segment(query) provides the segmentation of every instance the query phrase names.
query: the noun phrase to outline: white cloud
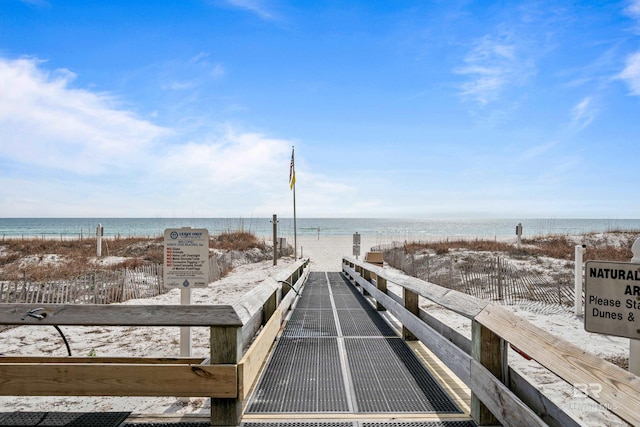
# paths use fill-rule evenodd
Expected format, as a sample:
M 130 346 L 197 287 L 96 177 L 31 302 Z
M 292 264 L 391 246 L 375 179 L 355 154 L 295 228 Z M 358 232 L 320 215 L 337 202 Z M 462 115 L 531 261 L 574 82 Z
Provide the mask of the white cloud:
M 193 136 L 186 142 L 176 142 L 181 136 L 180 130 L 168 129 L 138 117 L 134 113 L 121 109 L 113 96 L 73 87 L 75 75 L 67 70 L 46 71 L 42 62 L 34 59 L 0 59 L 0 128 L 3 132 L 0 147 L 0 211 L 9 216 L 192 216 L 196 212 L 203 216 L 265 216 L 280 212 L 289 213 L 291 206 L 291 193 L 287 184 L 292 141 L 270 137 L 263 134 L 243 132 L 228 126 L 220 133 L 191 131 Z M 298 183 L 312 194 L 313 209 L 331 209 L 325 202 L 334 207 L 346 190 L 340 183 L 311 173 L 303 157 L 297 157 Z M 207 129 L 214 127 L 209 116 Z
M 217 77 L 221 77 L 225 75 L 226 74 L 226 70 L 223 65 L 219 64 L 215 64 L 211 72 L 212 75 L 217 78 Z
M 210 82 L 223 78 L 226 74 L 226 70 L 223 64 L 209 61 L 209 53 L 201 52 L 186 61 L 170 60 L 164 62 L 159 65 L 160 87 L 164 90 L 173 90 L 177 91 L 196 90 Z
M 640 96 L 640 51 L 635 52 L 626 57 L 625 67 L 622 72 L 617 75 L 616 77 L 625 81 L 629 87 L 631 95 Z M 628 15 L 637 20 L 637 25 L 640 30 L 640 0 L 631 0 L 625 11 Z
M 156 139 L 171 134 L 168 130 L 137 117 L 131 112 L 117 109 L 114 99 L 104 94 L 93 93 L 83 89 L 77 89 L 70 86 L 76 76 L 67 70 L 45 71 L 40 68 L 41 63 L 34 59 L 9 60 L 0 58 L 0 124 L 3 129 L 3 142 L 0 148 L 0 157 L 14 162 L 90 175 L 102 173 L 110 169 L 125 167 L 145 153 L 149 145 Z
M 630 93 L 633 95 L 640 96 L 640 51 L 629 56 L 626 61 L 626 65 L 624 69 L 618 76 L 618 77 L 626 82 L 630 89 Z
M 626 12 L 631 16 L 639 20 L 640 20 L 640 0 L 632 0 L 629 5 L 626 9 Z
M 513 37 L 509 35 L 505 35 L 498 37 L 487 35 L 476 42 L 472 49 L 463 60 L 465 65 L 454 70 L 455 73 L 468 77 L 467 81 L 461 85 L 461 94 L 465 97 L 471 98 L 480 104 L 485 105 L 497 99 L 502 91 L 511 86 L 522 84 L 533 72 L 533 68 L 529 60 L 520 56 L 518 47 Z
M 572 124 L 579 129 L 582 129 L 589 125 L 594 119 L 596 114 L 596 111 L 591 97 L 585 97 L 582 101 L 577 104 L 572 110 Z
M 214 186 L 218 189 L 233 187 L 269 188 L 279 181 L 286 187 L 288 177 L 285 175 L 287 164 L 284 160 L 290 149 L 290 141 L 270 138 L 260 134 L 252 133 L 237 134 L 230 128 L 225 135 L 212 141 L 200 142 L 194 142 L 171 147 L 168 152 L 160 157 L 158 167 L 161 173 L 166 176 L 194 176 L 199 182 Z
M 288 183 L 292 141 L 254 132 L 245 132 L 230 125 L 221 128 L 210 115 L 201 130 L 188 127 L 189 137 L 179 129 L 168 129 L 122 108 L 122 103 L 111 95 L 78 88 L 73 73 L 67 70 L 47 71 L 45 63 L 32 59 L 0 60 L 0 127 L 2 134 L 0 145 L 0 210 L 4 215 L 20 217 L 38 216 L 119 217 L 146 216 L 157 217 L 221 217 L 291 215 L 292 195 Z M 305 143 L 295 143 L 296 149 L 298 215 L 303 216 L 357 216 L 367 212 L 383 212 L 387 205 L 380 200 L 389 185 L 383 176 L 377 182 L 347 173 L 317 173 L 305 157 Z M 344 200 L 353 201 L 347 208 Z
M 18 215 L 42 215 L 42 206 L 65 206 L 70 208 L 69 215 L 78 213 L 70 206 L 82 206 L 97 192 L 101 193 L 100 203 L 116 210 L 125 206 L 132 211 L 120 215 L 132 215 L 134 209 L 150 209 L 149 204 L 161 205 L 165 191 L 172 194 L 176 204 L 190 207 L 198 205 L 197 196 L 182 189 L 197 189 L 201 193 L 202 176 L 208 177 L 204 182 L 211 191 L 237 191 L 264 186 L 275 179 L 278 162 L 281 170 L 282 187 L 286 189 L 288 168 L 287 152 L 291 142 L 270 139 L 260 135 L 229 132 L 213 144 L 197 143 L 171 145 L 172 140 L 179 136 L 179 132 L 137 117 L 134 113 L 120 108 L 116 99 L 106 94 L 73 87 L 75 75 L 67 70 L 47 71 L 40 60 L 26 58 L 13 60 L 0 58 L 0 127 L 3 133 L 0 148 L 0 161 L 3 165 L 3 178 L 19 186 L 0 188 L 0 210 Z M 41 201 L 38 212 L 30 212 L 34 198 Z M 14 211 L 23 205 L 22 213 Z
M 558 145 L 558 141 L 550 141 L 548 142 L 531 147 L 523 152 L 521 156 L 521 160 L 529 161 L 536 158 L 540 157 L 544 155 Z
M 267 20 L 271 20 L 275 18 L 274 13 L 269 9 L 264 0 L 225 0 L 228 4 L 234 7 L 246 10 L 256 14 L 261 18 Z

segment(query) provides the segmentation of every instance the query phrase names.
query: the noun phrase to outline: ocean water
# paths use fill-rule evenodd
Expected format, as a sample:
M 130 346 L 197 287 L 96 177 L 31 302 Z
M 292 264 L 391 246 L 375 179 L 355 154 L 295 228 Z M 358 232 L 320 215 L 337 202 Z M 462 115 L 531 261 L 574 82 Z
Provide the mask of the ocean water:
M 516 219 L 392 219 L 358 218 L 297 218 L 297 236 L 314 235 L 351 235 L 357 231 L 362 235 L 392 237 L 397 239 L 476 237 L 482 238 L 515 236 L 516 224 L 521 223 L 523 227 L 523 237 L 553 234 L 574 234 L 618 230 L 640 230 L 640 219 L 564 219 L 542 218 Z M 11 237 L 69 238 L 95 236 L 97 224 L 102 224 L 105 237 L 161 236 L 166 228 L 178 228 L 183 227 L 206 228 L 211 235 L 238 230 L 249 231 L 259 236 L 270 237 L 273 232 L 271 218 L 0 218 L 0 238 Z M 293 237 L 293 218 L 278 218 L 278 235 L 282 237 Z

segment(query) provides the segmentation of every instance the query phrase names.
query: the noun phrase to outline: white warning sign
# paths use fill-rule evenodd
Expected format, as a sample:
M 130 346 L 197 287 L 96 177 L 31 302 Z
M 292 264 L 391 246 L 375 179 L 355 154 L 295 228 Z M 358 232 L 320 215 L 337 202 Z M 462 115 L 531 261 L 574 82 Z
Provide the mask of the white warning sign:
M 172 288 L 178 287 L 182 288 L 207 287 L 209 279 L 209 234 L 207 229 L 180 228 L 178 229 L 166 229 L 164 233 L 164 279 L 165 287 Z

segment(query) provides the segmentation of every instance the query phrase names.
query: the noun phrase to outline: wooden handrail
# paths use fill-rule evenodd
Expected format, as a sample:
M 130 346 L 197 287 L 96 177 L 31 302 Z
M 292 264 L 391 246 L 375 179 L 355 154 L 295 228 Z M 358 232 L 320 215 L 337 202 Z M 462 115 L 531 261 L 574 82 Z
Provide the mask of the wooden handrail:
M 475 399 L 505 425 L 542 425 L 539 416 L 544 416 L 546 421 L 556 425 L 566 425 L 567 416 L 544 413 L 544 408 L 527 406 L 519 396 L 510 388 L 507 379 L 496 377 L 496 371 L 510 372 L 504 354 L 490 354 L 498 352 L 500 341 L 511 343 L 549 370 L 572 385 L 597 383 L 601 386 L 589 391 L 589 397 L 632 425 L 640 425 L 640 378 L 613 364 L 587 353 L 569 342 L 551 334 L 499 306 L 456 291 L 445 288 L 349 257 L 343 257 L 343 271 L 391 313 L 420 340 L 424 343 L 470 387 Z M 386 290 L 386 283 L 392 283 L 470 319 L 473 325 L 472 350 L 470 355 L 445 338 L 404 307 L 404 303 L 396 297 L 391 297 Z M 364 272 L 372 273 L 386 281 L 384 292 L 378 289 L 376 284 L 366 279 Z M 485 417 L 480 408 L 471 413 L 479 424 L 485 424 L 488 419 L 477 419 Z M 491 360 L 486 360 L 488 348 Z M 518 376 L 517 381 L 522 382 L 523 377 Z M 525 386 L 530 393 L 533 387 Z
M 86 326 L 203 326 L 243 326 L 242 321 L 232 305 L 107 305 L 99 304 L 93 305 L 81 304 L 77 305 L 57 304 L 3 304 L 0 313 L 0 324 L 13 325 L 63 325 Z
M 288 293 L 289 286 L 301 287 L 308 274 L 308 259 L 300 259 L 273 278 L 267 278 L 233 305 L 170 305 L 166 306 L 134 305 L 4 304 L 0 312 L 0 324 L 21 325 L 128 326 L 193 326 L 210 328 L 210 357 L 206 359 L 189 358 L 75 357 L 0 357 L 0 395 L 69 396 L 211 396 L 211 425 L 239 425 L 244 398 L 256 377 L 283 318 L 293 301 L 295 293 Z M 263 331 L 258 337 L 254 336 L 261 327 Z

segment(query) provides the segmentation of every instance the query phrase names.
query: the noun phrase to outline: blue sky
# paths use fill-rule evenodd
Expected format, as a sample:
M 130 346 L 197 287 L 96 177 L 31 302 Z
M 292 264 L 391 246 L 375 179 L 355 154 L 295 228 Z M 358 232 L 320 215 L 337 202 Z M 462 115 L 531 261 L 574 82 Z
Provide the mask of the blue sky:
M 111 1 L 0 0 L 0 217 L 246 217 L 292 216 L 292 194 L 288 185 L 290 150 L 295 145 L 297 182 L 296 197 L 298 217 L 532 217 L 639 218 L 638 163 L 640 156 L 640 0 L 618 1 L 309 1 L 257 0 Z

